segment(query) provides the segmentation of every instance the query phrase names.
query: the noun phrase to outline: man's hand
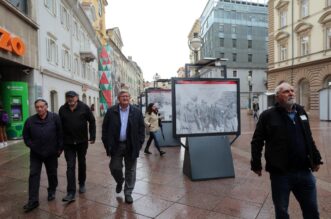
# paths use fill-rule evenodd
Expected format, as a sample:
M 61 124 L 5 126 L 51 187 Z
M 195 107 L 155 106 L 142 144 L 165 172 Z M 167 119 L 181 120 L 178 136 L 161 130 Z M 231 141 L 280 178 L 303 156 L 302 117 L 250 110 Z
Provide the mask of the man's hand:
M 321 165 L 314 165 L 312 168 L 313 173 L 314 172 L 317 172 L 319 170 L 320 166 Z
M 252 171 L 259 176 L 262 176 L 262 171 L 260 170 L 254 170 L 256 171 Z
M 89 140 L 90 144 L 94 144 L 95 142 L 95 140 L 90 140 L 90 142 Z

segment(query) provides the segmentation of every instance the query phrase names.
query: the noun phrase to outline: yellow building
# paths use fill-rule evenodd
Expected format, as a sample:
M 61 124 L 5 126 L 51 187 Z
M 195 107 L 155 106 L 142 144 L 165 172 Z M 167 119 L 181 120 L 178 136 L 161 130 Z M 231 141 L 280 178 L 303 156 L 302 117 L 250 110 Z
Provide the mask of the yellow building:
M 331 0 L 271 0 L 268 2 L 269 10 L 269 49 L 268 53 L 269 57 L 268 68 L 268 90 L 273 91 L 276 86 L 282 81 L 286 81 L 292 84 L 295 88 L 297 96 L 297 103 L 304 106 L 307 111 L 314 115 L 318 115 L 319 111 L 319 91 L 329 85 L 331 81 Z
M 94 28 L 100 41 L 102 45 L 106 45 L 107 41 L 106 39 L 107 37 L 106 33 L 105 18 L 105 8 L 108 4 L 107 0 L 81 0 L 81 3 L 87 15 L 93 23 Z

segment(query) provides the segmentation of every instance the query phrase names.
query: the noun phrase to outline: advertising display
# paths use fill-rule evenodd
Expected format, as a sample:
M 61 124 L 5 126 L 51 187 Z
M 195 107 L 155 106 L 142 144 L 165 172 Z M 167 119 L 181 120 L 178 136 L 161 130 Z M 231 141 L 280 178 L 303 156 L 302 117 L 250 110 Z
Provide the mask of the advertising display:
M 159 110 L 160 115 L 162 119 L 162 121 L 172 121 L 172 94 L 170 89 L 167 89 L 151 88 L 146 90 L 146 105 L 147 107 L 149 103 L 153 103 L 156 104 L 156 105 Z
M 240 134 L 240 116 L 239 79 L 199 78 L 186 79 L 180 78 L 173 78 L 172 89 L 173 130 L 176 137 L 189 136 L 219 135 Z

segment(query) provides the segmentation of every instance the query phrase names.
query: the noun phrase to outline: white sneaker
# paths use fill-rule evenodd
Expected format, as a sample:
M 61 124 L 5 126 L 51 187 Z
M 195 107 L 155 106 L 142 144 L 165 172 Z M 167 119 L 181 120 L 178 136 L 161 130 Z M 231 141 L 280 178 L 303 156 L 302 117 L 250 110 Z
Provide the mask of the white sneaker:
M 4 142 L 4 145 L 5 147 L 9 145 L 8 144 L 7 142 Z
M 4 147 L 4 143 L 1 142 L 0 144 L 0 148 L 3 148 Z

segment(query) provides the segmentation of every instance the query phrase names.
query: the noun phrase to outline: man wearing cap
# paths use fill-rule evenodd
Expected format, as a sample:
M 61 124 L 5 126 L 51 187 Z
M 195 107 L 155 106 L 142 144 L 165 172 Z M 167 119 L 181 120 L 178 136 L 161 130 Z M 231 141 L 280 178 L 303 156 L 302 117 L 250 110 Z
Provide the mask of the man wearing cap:
M 117 194 L 121 192 L 123 183 L 124 183 L 124 187 L 125 203 L 131 204 L 133 200 L 131 195 L 135 185 L 136 177 L 137 158 L 139 157 L 139 153 L 145 138 L 145 126 L 143 116 L 141 111 L 130 103 L 130 94 L 126 91 L 120 91 L 118 95 L 119 104 L 115 105 L 108 109 L 103 121 L 102 130 L 102 140 L 107 153 L 111 158 L 109 166 L 112 175 L 117 183 L 116 190 Z M 123 176 L 123 158 L 125 165 L 125 173 Z
M 75 200 L 76 188 L 75 165 L 76 167 L 76 156 L 78 159 L 78 173 L 79 193 L 85 193 L 86 167 L 86 156 L 88 145 L 89 140 L 91 145 L 95 142 L 96 130 L 96 126 L 95 119 L 89 107 L 83 102 L 79 101 L 78 94 L 74 91 L 69 91 L 65 93 L 66 99 L 66 103 L 60 107 L 59 112 L 63 128 L 63 136 L 64 151 L 65 157 L 67 164 L 67 195 L 63 199 L 64 202 L 70 202 Z M 88 129 L 89 133 L 90 138 L 88 138 Z

